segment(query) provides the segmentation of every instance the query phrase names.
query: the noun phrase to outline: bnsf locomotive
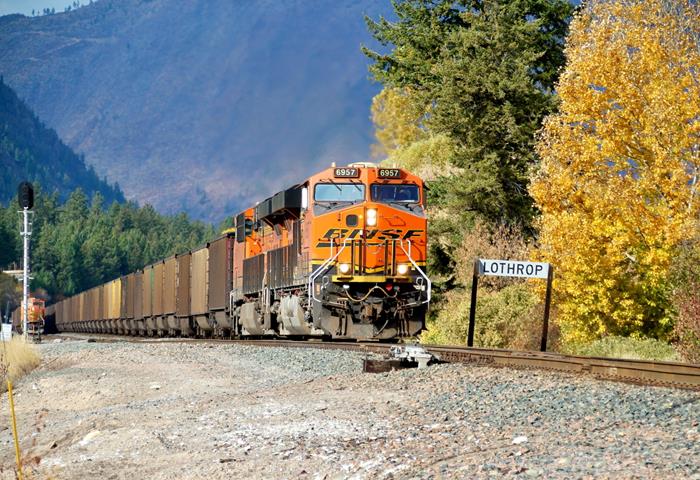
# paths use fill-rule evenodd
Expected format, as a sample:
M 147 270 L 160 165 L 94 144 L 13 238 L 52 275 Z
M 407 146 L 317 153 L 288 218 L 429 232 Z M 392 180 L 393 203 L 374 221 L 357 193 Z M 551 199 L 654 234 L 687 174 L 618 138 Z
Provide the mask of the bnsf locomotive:
M 234 228 L 200 248 L 174 256 L 55 304 L 56 325 L 59 331 L 105 332 L 138 335 L 159 335 L 259 337 L 266 336 L 347 338 L 352 339 L 392 339 L 416 335 L 423 328 L 431 291 L 431 283 L 425 273 L 427 238 L 424 185 L 421 179 L 403 170 L 362 163 L 339 168 L 329 168 L 286 190 L 280 192 L 237 215 Z

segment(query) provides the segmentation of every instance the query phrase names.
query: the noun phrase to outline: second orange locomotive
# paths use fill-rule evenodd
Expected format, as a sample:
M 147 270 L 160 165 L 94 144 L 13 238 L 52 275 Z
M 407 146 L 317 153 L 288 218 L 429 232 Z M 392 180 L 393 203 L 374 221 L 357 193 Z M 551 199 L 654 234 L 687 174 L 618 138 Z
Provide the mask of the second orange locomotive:
M 245 336 L 313 336 L 354 339 L 390 339 L 416 335 L 423 328 L 431 291 L 430 281 L 424 272 L 427 252 L 427 228 L 424 185 L 421 179 L 403 170 L 362 163 L 327 169 L 286 190 L 282 191 L 237 215 L 233 231 L 199 249 L 177 256 L 97 288 L 110 288 L 110 301 L 116 305 L 110 318 L 76 320 L 75 308 L 81 308 L 84 302 L 72 297 L 65 306 L 57 305 L 57 327 L 62 330 L 101 331 L 119 333 Z

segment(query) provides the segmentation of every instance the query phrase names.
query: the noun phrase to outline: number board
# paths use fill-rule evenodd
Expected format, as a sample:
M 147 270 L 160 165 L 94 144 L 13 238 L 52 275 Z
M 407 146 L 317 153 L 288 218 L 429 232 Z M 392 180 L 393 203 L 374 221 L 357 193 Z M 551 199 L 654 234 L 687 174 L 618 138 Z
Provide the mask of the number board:
M 380 168 L 379 170 L 378 168 L 378 177 L 381 178 L 401 178 L 403 172 L 399 169 Z
M 334 173 L 334 177 L 339 178 L 358 178 L 360 175 L 359 169 L 355 168 L 343 167 L 345 168 L 335 168 Z

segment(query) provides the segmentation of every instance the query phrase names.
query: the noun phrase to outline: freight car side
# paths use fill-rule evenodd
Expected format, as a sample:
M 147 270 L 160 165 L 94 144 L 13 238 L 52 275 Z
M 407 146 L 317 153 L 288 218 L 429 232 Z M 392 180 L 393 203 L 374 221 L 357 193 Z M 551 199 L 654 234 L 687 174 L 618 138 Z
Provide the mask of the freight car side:
M 231 334 L 233 327 L 229 306 L 230 306 L 229 298 L 232 287 L 233 247 L 233 235 L 226 235 L 210 242 L 207 246 L 208 252 L 207 275 L 208 293 L 207 297 L 208 323 L 213 332 L 226 336 Z
M 163 283 L 162 287 L 163 291 L 162 295 L 163 299 L 162 318 L 163 334 L 176 335 L 179 330 L 179 325 L 175 317 L 177 285 L 177 258 L 174 256 L 164 260 L 163 271 Z
M 190 281 L 191 257 L 191 252 L 186 252 L 176 256 L 177 261 L 176 280 L 176 300 L 175 317 L 176 333 L 185 336 L 191 336 L 194 332 L 190 320 L 191 301 L 190 300 Z

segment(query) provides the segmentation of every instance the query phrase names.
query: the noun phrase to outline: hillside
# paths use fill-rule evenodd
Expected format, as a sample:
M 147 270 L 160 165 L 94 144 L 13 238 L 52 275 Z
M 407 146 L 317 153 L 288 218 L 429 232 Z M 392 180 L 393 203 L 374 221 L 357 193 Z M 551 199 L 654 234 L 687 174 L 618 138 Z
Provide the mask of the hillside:
M 120 184 L 129 198 L 152 203 L 162 212 L 186 211 L 201 219 L 218 220 L 335 161 L 341 163 L 366 159 L 372 139 L 368 116 L 370 101 L 379 88 L 368 80 L 367 61 L 360 51 L 360 43 L 370 43 L 362 15 L 376 16 L 390 7 L 389 2 L 369 0 L 276 1 L 272 0 L 194 0 L 186 3 L 173 0 L 100 0 L 91 5 L 66 13 L 31 18 L 18 15 L 0 17 L 0 72 L 21 97 L 75 149 L 84 152 L 97 171 Z
M 58 192 L 61 199 L 66 199 L 70 192 L 79 187 L 89 195 L 100 191 L 108 204 L 114 201 L 124 202 L 124 197 L 118 186 L 113 186 L 100 179 L 92 168 L 85 165 L 84 159 L 63 143 L 54 130 L 46 127 L 3 81 L 0 76 L 0 172 L 0 204 L 4 204 L 17 194 L 17 185 L 24 180 L 40 183 L 43 189 L 48 192 Z

